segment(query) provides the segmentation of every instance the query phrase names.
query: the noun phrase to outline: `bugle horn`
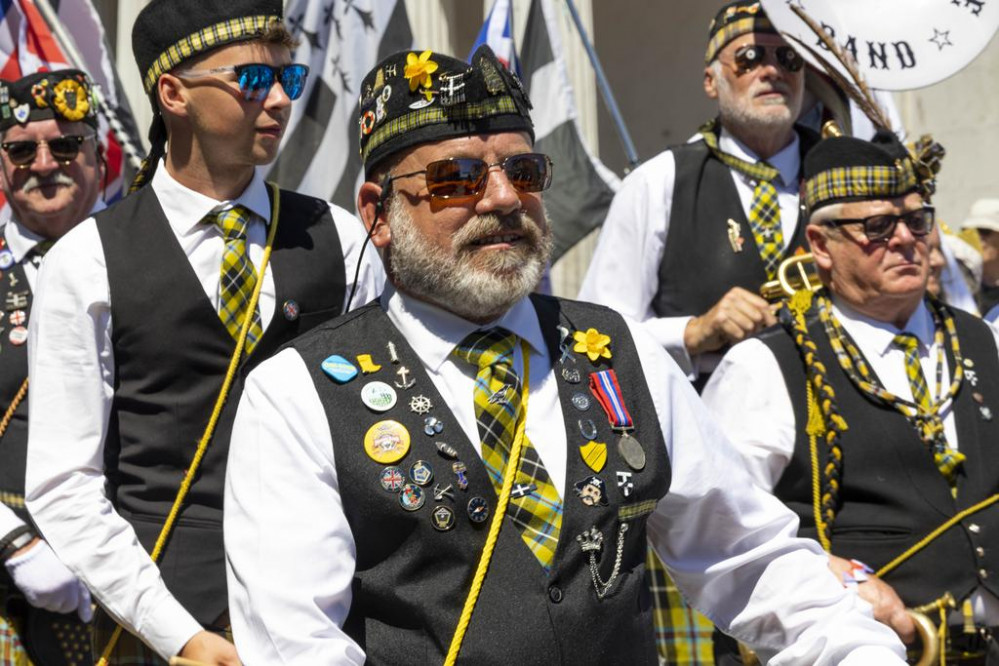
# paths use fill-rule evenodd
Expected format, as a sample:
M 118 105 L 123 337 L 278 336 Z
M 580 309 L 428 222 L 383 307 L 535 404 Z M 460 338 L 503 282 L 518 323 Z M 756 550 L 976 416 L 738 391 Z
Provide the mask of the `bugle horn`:
M 760 289 L 759 294 L 772 303 L 785 298 L 788 298 L 796 292 L 801 290 L 816 291 L 822 286 L 815 268 L 813 257 L 811 253 L 800 253 L 786 259 L 779 265 L 776 278 L 764 284 Z

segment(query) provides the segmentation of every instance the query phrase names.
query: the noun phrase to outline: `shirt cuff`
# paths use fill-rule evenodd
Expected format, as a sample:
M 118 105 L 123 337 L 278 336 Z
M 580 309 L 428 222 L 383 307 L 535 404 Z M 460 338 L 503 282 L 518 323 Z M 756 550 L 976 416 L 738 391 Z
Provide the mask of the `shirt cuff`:
M 853 650 L 844 658 L 839 662 L 840 666 L 867 666 L 896 664 L 900 665 L 906 663 L 902 658 L 898 651 L 886 647 L 878 646 L 862 646 Z
M 204 629 L 174 597 L 168 596 L 160 601 L 143 619 L 140 625 L 136 629 L 150 647 L 158 653 L 161 658 L 168 661 L 171 657 L 176 656 L 193 636 Z
M 691 382 L 697 378 L 698 372 L 694 360 L 688 352 L 684 343 L 684 333 L 688 324 L 694 316 L 680 316 L 676 317 L 653 318 L 645 321 L 641 324 L 651 336 L 669 353 L 685 375 Z

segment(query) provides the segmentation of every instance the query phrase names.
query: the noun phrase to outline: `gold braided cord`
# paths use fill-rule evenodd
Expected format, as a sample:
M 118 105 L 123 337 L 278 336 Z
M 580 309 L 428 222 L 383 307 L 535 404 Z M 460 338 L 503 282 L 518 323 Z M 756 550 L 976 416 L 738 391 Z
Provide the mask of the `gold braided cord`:
M 526 420 L 529 392 L 529 377 L 530 371 L 529 348 L 526 342 L 521 341 L 521 347 L 523 363 L 522 402 L 522 413 L 515 432 L 514 439 L 504 475 L 503 483 L 496 508 L 475 574 L 445 660 L 444 666 L 454 666 L 459 654 L 462 643 L 478 599 L 505 516 L 513 483 L 519 464 L 526 431 Z
M 999 501 L 999 494 L 995 494 L 981 502 L 959 512 L 932 531 L 911 547 L 876 572 L 877 577 L 882 577 L 897 568 L 926 547 L 933 541 L 956 524 L 968 517 L 985 509 Z
M 177 518 L 212 438 L 216 426 L 237 370 L 252 319 L 252 314 L 256 309 L 263 284 L 262 277 L 268 265 L 279 220 L 280 206 L 280 190 L 276 184 L 269 182 L 272 192 L 272 212 L 267 240 L 258 274 L 257 283 L 251 298 L 248 314 L 245 318 L 211 416 L 199 443 L 193 459 L 185 474 L 172 506 L 158 537 L 150 557 L 153 562 L 157 562 L 174 527 Z M 122 626 L 118 624 L 102 653 L 96 666 L 107 666 L 123 630 Z
M 29 380 L 26 376 L 21 385 L 0 421 L 0 439 L 4 435 L 14 414 L 26 395 L 28 387 Z
M 779 314 L 781 323 L 792 337 L 805 365 L 808 412 L 806 431 L 809 438 L 812 470 L 813 508 L 819 540 L 825 550 L 829 551 L 831 544 L 831 530 L 839 503 L 839 492 L 842 469 L 842 452 L 840 446 L 840 435 L 848 429 L 848 425 L 839 412 L 834 391 L 826 381 L 827 369 L 818 357 L 818 350 L 808 333 L 805 317 L 811 306 L 813 292 L 802 290 L 795 293 L 789 301 L 784 303 Z M 820 462 L 817 443 L 819 436 L 823 436 L 829 459 L 823 468 Z

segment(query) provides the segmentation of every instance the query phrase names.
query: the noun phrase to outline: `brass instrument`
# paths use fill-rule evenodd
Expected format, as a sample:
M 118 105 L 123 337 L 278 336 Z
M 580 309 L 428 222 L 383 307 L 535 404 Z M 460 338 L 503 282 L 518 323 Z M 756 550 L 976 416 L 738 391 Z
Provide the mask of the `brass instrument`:
M 801 290 L 816 291 L 821 288 L 822 284 L 816 271 L 813 257 L 811 253 L 800 253 L 783 260 L 778 269 L 776 279 L 765 283 L 759 290 L 760 295 L 774 304 L 782 299 L 788 298 L 796 292 Z
M 922 650 L 920 657 L 915 666 L 931 666 L 939 661 L 940 643 L 936 627 L 933 622 L 925 613 L 915 609 L 907 609 L 906 611 L 914 621 L 921 644 Z M 740 642 L 738 645 L 740 657 L 744 666 L 760 666 L 760 660 L 752 649 Z

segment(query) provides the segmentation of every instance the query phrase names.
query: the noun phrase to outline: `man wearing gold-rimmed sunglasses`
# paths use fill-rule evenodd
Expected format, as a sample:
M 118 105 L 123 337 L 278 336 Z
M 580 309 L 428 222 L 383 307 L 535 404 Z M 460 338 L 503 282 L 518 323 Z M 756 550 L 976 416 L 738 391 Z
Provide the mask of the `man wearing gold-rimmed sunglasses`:
M 530 103 L 518 80 L 483 46 L 467 63 L 432 51 L 396 53 L 379 63 L 361 83 L 360 147 L 366 175 L 357 204 L 391 282 L 379 300 L 301 337 L 249 375 L 235 422 L 227 476 L 225 530 L 234 639 L 247 663 L 342 664 L 418 662 L 441 664 L 658 664 L 645 571 L 647 537 L 696 602 L 779 664 L 826 664 L 866 653 L 871 663 L 899 663 L 900 646 L 888 630 L 864 615 L 833 578 L 818 547 L 786 538 L 794 516 L 754 489 L 717 433 L 684 376 L 656 342 L 608 308 L 532 294 L 552 250 L 542 197 L 559 166 L 534 150 Z
M 28 449 L 27 506 L 56 552 L 87 584 L 101 607 L 94 622 L 95 656 L 108 657 L 111 664 L 161 664 L 175 655 L 214 664 L 238 664 L 236 651 L 227 639 L 228 625 L 222 529 L 222 488 L 231 424 L 240 389 L 239 376 L 296 335 L 343 311 L 355 284 L 359 303 L 378 292 L 381 272 L 376 259 L 360 261 L 363 227 L 346 211 L 320 200 L 269 186 L 256 169 L 274 160 L 295 101 L 305 90 L 309 68 L 291 60 L 294 41 L 284 25 L 282 0 L 151 0 L 139 14 L 132 31 L 134 56 L 154 110 L 150 153 L 128 197 L 77 227 L 50 253 L 42 279 L 51 297 L 37 300 L 32 331 L 32 432 Z
M 68 69 L 34 73 L 15 81 L 0 81 L 0 182 L 10 210 L 0 238 L 0 366 L 0 408 L 5 412 L 0 424 L 0 560 L 6 565 L 0 573 L 0 653 L 16 660 L 30 658 L 39 663 L 69 663 L 74 650 L 64 651 L 53 637 L 56 624 L 76 643 L 89 644 L 90 627 L 79 621 L 91 618 L 90 596 L 85 586 L 62 564 L 38 532 L 25 507 L 24 494 L 28 423 L 27 381 L 28 375 L 27 326 L 41 259 L 49 247 L 97 207 L 104 168 L 89 80 L 83 72 Z

